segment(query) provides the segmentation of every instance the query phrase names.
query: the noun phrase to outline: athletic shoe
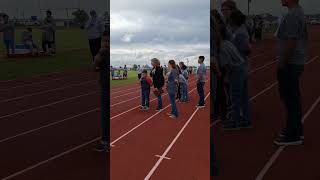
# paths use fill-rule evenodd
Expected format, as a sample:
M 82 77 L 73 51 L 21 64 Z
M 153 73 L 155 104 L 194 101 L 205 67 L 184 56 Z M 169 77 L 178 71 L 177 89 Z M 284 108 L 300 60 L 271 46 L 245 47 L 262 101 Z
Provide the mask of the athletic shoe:
M 169 117 L 173 119 L 176 119 L 178 117 L 175 115 L 170 115 Z
M 252 123 L 248 122 L 249 121 L 244 121 L 242 117 L 242 120 L 240 122 L 239 128 L 245 128 L 243 129 L 248 128 L 253 128 Z
M 195 107 L 200 108 L 204 108 L 206 106 L 204 105 L 199 105 L 199 104 Z
M 285 129 L 284 129 L 280 132 L 279 137 L 281 138 L 285 137 L 286 131 L 285 133 Z M 303 140 L 304 140 L 304 135 L 300 135 L 300 139 Z
M 157 112 L 162 112 L 164 110 L 162 109 L 156 109 Z
M 285 137 L 281 137 L 283 138 L 278 138 L 274 141 L 274 145 L 275 144 L 279 146 L 283 146 L 294 145 L 302 145 L 303 143 L 303 142 L 300 138 L 295 140 L 291 140 Z
M 141 106 L 140 109 L 141 110 L 145 110 L 147 108 L 145 106 Z
M 145 108 L 144 106 L 144 110 L 149 110 L 150 108 L 146 106 Z
M 105 143 L 101 141 L 98 143 L 97 144 L 95 148 L 96 151 L 99 152 L 109 152 L 110 150 L 109 144 L 107 143 Z
M 167 113 L 168 116 L 174 115 L 171 113 Z

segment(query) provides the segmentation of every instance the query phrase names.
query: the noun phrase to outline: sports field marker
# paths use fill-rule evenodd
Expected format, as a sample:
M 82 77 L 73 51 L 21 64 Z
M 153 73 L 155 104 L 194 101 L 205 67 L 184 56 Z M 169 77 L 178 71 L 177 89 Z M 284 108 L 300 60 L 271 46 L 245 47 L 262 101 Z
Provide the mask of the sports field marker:
M 156 163 L 152 168 L 144 179 L 145 180 L 149 180 L 156 170 L 160 164 L 167 155 L 175 143 L 181 135 L 185 129 L 191 121 L 197 112 L 202 109 L 196 108 L 195 107 L 195 111 L 193 113 L 181 129 L 173 140 L 167 148 L 160 157 L 158 161 Z M 205 98 L 205 100 L 209 97 L 210 93 L 210 91 Z
M 156 157 L 165 159 L 170 160 L 171 160 L 171 158 L 165 157 L 159 155 L 155 155 Z

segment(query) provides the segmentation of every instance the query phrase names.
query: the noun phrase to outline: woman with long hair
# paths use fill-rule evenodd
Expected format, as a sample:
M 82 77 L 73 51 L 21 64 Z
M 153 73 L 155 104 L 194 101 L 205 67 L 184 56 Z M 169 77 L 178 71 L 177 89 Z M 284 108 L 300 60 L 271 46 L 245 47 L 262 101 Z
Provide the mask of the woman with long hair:
M 169 72 L 168 73 L 166 76 L 167 85 L 167 89 L 170 101 L 171 107 L 172 109 L 170 113 L 168 113 L 169 117 L 173 118 L 177 118 L 178 116 L 178 112 L 176 104 L 176 98 L 177 88 L 179 73 L 177 67 L 177 66 L 174 60 L 169 60 L 168 65 Z
M 158 101 L 158 105 L 156 110 L 158 111 L 162 111 L 163 108 L 162 103 L 162 97 L 164 82 L 163 68 L 160 66 L 160 62 L 157 58 L 153 58 L 152 60 L 151 58 L 151 64 L 153 68 L 152 69 L 150 73 L 150 77 L 152 77 L 153 83 L 153 87 L 154 87 L 153 91 L 155 95 L 156 96 Z

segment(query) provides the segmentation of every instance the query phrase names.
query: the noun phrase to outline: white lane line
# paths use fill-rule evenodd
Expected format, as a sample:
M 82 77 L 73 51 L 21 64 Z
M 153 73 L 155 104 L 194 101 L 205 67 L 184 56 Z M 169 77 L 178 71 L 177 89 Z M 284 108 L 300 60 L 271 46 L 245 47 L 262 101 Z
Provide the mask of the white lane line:
M 39 109 L 46 107 L 47 107 L 58 104 L 59 103 L 60 103 L 72 100 L 82 97 L 92 95 L 97 93 L 99 91 L 95 91 L 88 93 L 73 97 L 64 99 L 62 100 L 56 101 L 52 103 L 47 104 L 35 107 L 27 109 L 13 113 L 1 116 L 0 115 L 0 119 L 1 119 L 14 116 L 20 114 L 27 112 L 28 112 Z
M 145 180 L 149 180 L 159 166 L 160 164 L 167 155 L 175 143 L 181 135 L 185 129 L 191 121 L 196 114 L 198 112 L 199 108 L 196 108 L 192 115 L 190 117 L 181 129 L 173 140 L 167 148 L 160 157 L 156 163 L 152 168 L 145 178 L 143 179 Z M 209 92 L 205 98 L 206 100 L 209 97 L 210 93 Z
M 252 101 L 258 97 L 264 94 L 268 91 L 272 89 L 272 88 L 278 84 L 277 80 L 276 82 L 274 82 L 270 85 L 264 89 L 254 96 L 250 98 L 250 101 Z M 319 58 L 319 56 L 315 56 L 315 57 L 308 61 L 306 64 L 307 65 L 311 63 L 317 59 Z M 215 122 L 210 125 L 213 126 L 214 126 L 222 121 L 218 120 L 216 121 Z
M 36 168 L 49 162 L 59 158 L 72 152 L 86 146 L 99 140 L 102 137 L 99 137 L 92 140 L 80 145 L 68 150 L 54 156 L 48 159 L 35 164 L 29 167 L 17 172 L 6 177 L 1 179 L 2 180 L 8 180 L 13 178 L 17 176 L 27 172 Z
M 257 68 L 250 71 L 249 70 L 249 74 L 256 72 L 269 66 L 270 66 L 275 63 L 278 62 L 278 58 L 275 58 L 277 59 L 273 59 L 275 60 L 271 62 Z
M 265 165 L 261 171 L 260 171 L 255 179 L 256 180 L 262 180 L 267 172 L 268 172 L 276 160 L 277 160 L 281 153 L 282 152 L 285 150 L 286 146 L 280 146 L 276 151 L 271 157 Z M 305 115 L 303 116 L 302 123 L 306 122 L 305 121 L 314 110 L 320 102 L 320 96 L 319 96 L 309 109 Z
M 32 96 L 39 95 L 47 93 L 56 91 L 66 89 L 72 87 L 79 86 L 92 83 L 96 81 L 89 80 L 91 81 L 87 81 L 80 83 L 73 84 L 66 86 L 62 87 L 48 90 L 38 92 L 25 95 L 13 98 L 8 99 L 0 100 L 0 103 L 3 103 L 17 100 Z
M 8 91 L 14 89 L 26 87 L 30 86 L 43 84 L 49 82 L 53 81 L 57 81 L 65 79 L 76 78 L 74 77 L 59 77 L 61 78 L 57 78 L 50 80 L 38 82 L 30 83 L 23 85 L 16 86 L 8 88 L 2 89 L 0 89 L 0 91 Z M 89 74 L 91 73 L 86 73 Z M 84 75 L 83 77 L 85 77 Z
M 170 160 L 172 159 L 168 157 L 164 157 L 160 155 L 154 155 L 159 158 L 163 158 L 169 160 Z
M 0 180 L 8 180 L 13 178 L 17 176 L 32 170 L 40 166 L 50 162 L 59 158 L 72 152 L 82 148 L 94 142 L 95 142 L 102 138 L 100 137 L 93 139 L 87 142 L 77 146 L 73 148 L 58 154 L 48 159 L 42 161 L 24 169 L 10 175 Z M 114 147 L 114 143 L 117 142 L 115 141 L 110 144 L 111 147 Z M 194 91 L 196 89 L 195 87 L 192 91 Z M 119 141 L 120 140 L 119 137 L 117 141 Z M 127 135 L 128 135 L 128 133 L 124 133 Z M 124 137 L 126 136 L 122 136 L 120 137 Z M 190 92 L 188 93 L 191 93 L 191 90 Z M 133 128 L 136 129 L 136 128 L 137 127 Z M 129 131 L 132 132 L 132 130 Z
M 154 114 L 139 124 L 137 125 L 133 128 L 122 135 L 116 139 L 112 142 L 111 141 L 111 145 L 113 145 L 120 140 L 125 137 L 132 132 L 147 122 L 157 115 L 164 111 L 166 109 L 170 107 L 172 105 L 170 104 L 168 105 L 167 106 L 163 108 L 163 110 L 159 112 L 159 111 Z M 191 94 L 191 92 L 195 91 L 197 89 L 195 88 L 193 89 L 188 93 Z
M 59 121 L 54 122 L 40 127 L 38 128 L 37 128 L 27 131 L 24 132 L 7 138 L 1 139 L 0 142 L 1 143 L 11 140 L 18 137 L 32 133 L 38 131 L 42 129 L 56 125 L 69 120 L 82 116 L 90 113 L 93 112 L 100 110 L 100 108 L 96 108 L 94 109 L 93 109 L 89 111 L 87 111 L 83 113 L 75 115 L 71 117 L 66 118 Z

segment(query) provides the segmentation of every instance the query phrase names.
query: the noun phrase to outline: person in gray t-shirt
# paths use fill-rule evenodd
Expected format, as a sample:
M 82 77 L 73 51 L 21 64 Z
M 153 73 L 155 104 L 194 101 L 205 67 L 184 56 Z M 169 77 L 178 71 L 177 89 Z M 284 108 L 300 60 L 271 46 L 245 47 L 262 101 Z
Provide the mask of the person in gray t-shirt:
M 308 35 L 307 34 L 307 27 L 302 7 L 299 4 L 299 0 L 282 0 L 282 5 L 287 7 L 289 11 L 288 12 L 283 19 L 278 30 L 277 36 L 278 40 L 279 65 L 278 66 L 278 84 L 280 96 L 287 110 L 288 116 L 286 126 L 279 135 L 279 137 L 273 142 L 278 145 L 298 145 L 303 143 L 303 129 L 301 121 L 302 119 L 302 112 L 300 94 L 300 90 L 299 79 L 304 69 L 305 59 L 305 49 Z
M 199 96 L 199 101 L 197 105 L 198 108 L 203 108 L 205 104 L 204 87 L 206 79 L 206 67 L 204 63 L 205 57 L 203 56 L 199 56 L 198 62 L 199 64 L 199 66 L 197 70 L 197 89 Z

